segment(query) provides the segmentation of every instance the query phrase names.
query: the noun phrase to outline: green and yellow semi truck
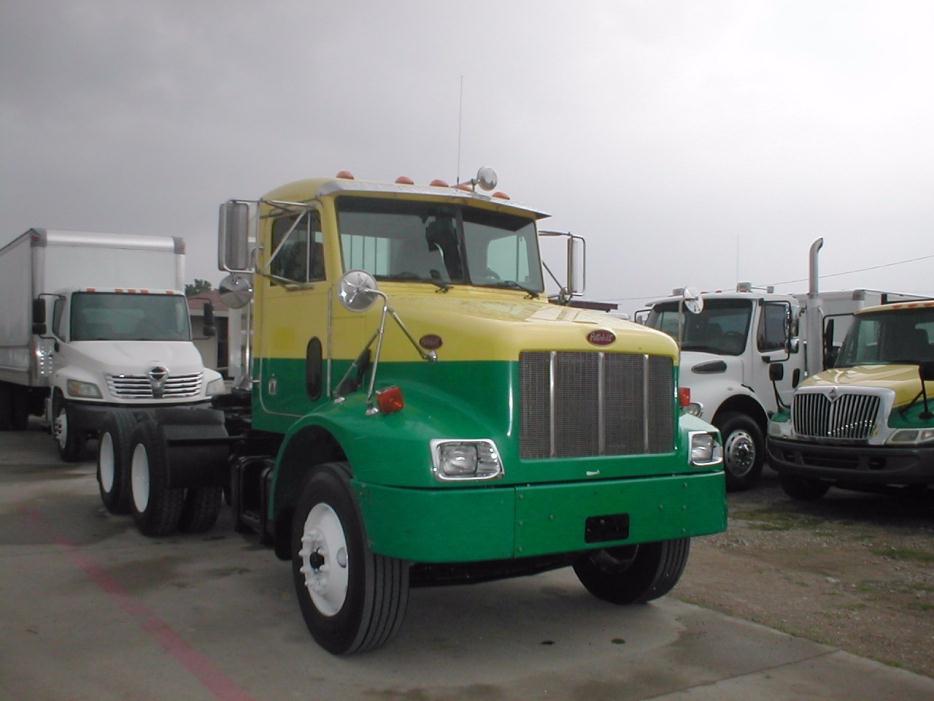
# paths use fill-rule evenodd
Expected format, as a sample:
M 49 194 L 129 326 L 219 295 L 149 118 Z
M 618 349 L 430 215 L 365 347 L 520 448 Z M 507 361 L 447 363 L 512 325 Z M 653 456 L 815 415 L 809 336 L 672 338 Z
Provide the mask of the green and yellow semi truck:
M 493 185 L 493 172 L 483 168 L 475 179 L 461 185 L 362 182 L 349 175 L 291 183 L 255 201 L 233 200 L 221 206 L 218 265 L 232 275 L 221 285 L 230 304 L 245 306 L 251 343 L 246 387 L 215 399 L 216 411 L 142 422 L 126 443 L 127 480 L 138 513 L 154 502 L 176 504 L 191 469 L 217 488 L 228 486 L 238 530 L 253 530 L 292 566 L 300 608 L 312 636 L 331 653 L 346 654 L 380 646 L 400 628 L 411 586 L 484 581 L 572 566 L 585 587 L 599 598 L 620 604 L 649 601 L 670 591 L 684 570 L 692 537 L 725 530 L 726 506 L 719 433 L 708 424 L 679 410 L 677 344 L 665 334 L 597 312 L 554 303 L 546 297 L 537 223 L 546 215 L 482 190 Z M 581 264 L 581 241 L 568 236 L 568 280 L 558 302 L 573 296 Z M 166 533 L 177 517 L 172 505 L 150 520 Z M 197 467 L 188 455 L 205 455 Z

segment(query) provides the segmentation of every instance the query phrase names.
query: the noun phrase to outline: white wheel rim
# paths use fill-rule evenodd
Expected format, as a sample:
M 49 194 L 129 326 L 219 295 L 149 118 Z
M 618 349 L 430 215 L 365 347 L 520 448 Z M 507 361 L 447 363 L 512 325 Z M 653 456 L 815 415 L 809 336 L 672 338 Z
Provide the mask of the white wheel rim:
M 67 412 L 63 406 L 55 420 L 55 430 L 58 443 L 61 449 L 64 450 L 67 443 L 67 433 L 68 429 L 67 420 Z
M 115 465 L 113 439 L 109 432 L 104 432 L 101 437 L 100 442 L 98 463 L 101 486 L 105 492 L 109 493 L 113 490 L 115 475 Z
M 752 470 L 756 459 L 756 450 L 755 443 L 751 435 L 744 431 L 739 430 L 731 433 L 727 439 L 724 451 L 727 470 L 732 474 L 738 477 L 744 476 Z
M 319 503 L 312 508 L 304 523 L 299 556 L 302 564 L 300 570 L 304 577 L 305 585 L 315 607 L 325 616 L 333 616 L 341 610 L 347 595 L 349 580 L 348 560 L 346 539 L 340 519 L 334 510 L 327 504 Z
M 135 507 L 139 513 L 143 513 L 148 505 L 150 494 L 150 477 L 148 455 L 146 448 L 141 442 L 135 446 L 132 458 L 131 467 L 131 476 L 132 494 Z

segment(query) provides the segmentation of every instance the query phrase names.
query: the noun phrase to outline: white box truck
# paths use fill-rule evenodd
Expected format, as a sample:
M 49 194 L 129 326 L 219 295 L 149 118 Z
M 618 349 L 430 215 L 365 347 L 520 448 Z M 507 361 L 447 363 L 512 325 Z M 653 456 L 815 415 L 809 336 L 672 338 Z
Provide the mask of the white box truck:
M 36 229 L 29 230 L 0 249 L 0 430 L 25 429 L 29 414 L 46 416 L 64 461 L 77 460 L 87 438 L 98 432 L 106 419 L 116 413 L 205 404 L 213 394 L 224 391 L 222 376 L 204 367 L 201 356 L 192 342 L 187 302 L 183 292 L 185 248 L 182 238 Z

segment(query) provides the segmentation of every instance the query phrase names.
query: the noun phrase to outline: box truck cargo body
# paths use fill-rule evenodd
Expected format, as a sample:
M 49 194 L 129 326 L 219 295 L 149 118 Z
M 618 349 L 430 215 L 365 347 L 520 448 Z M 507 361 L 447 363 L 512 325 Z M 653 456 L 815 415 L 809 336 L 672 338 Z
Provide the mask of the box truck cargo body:
M 98 430 L 106 414 L 118 409 L 204 403 L 208 390 L 221 391 L 218 374 L 205 370 L 200 356 L 192 342 L 184 292 L 184 241 L 177 237 L 140 236 L 31 229 L 0 250 L 0 429 L 25 428 L 29 414 L 44 415 L 52 426 L 64 459 L 75 459 L 86 437 Z

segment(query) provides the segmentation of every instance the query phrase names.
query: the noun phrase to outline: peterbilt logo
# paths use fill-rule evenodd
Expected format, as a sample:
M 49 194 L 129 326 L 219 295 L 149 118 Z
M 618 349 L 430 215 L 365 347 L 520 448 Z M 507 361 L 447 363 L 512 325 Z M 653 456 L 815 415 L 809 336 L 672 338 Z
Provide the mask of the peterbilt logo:
M 587 336 L 587 341 L 594 345 L 603 346 L 611 344 L 616 340 L 615 334 L 608 330 L 599 329 L 590 332 Z
M 155 366 L 149 370 L 148 374 L 150 381 L 153 398 L 162 398 L 164 394 L 166 381 L 169 375 L 169 370 L 162 366 Z

